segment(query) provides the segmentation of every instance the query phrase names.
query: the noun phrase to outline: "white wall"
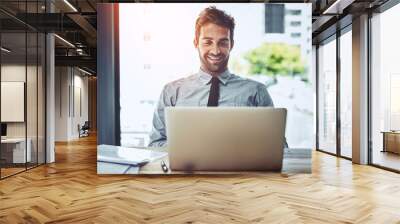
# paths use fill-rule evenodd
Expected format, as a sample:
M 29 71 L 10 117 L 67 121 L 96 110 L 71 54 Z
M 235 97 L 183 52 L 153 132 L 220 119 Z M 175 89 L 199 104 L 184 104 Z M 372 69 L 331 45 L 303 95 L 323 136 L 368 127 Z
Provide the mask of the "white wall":
M 82 75 L 85 75 L 75 68 L 69 67 L 56 67 L 56 75 L 55 108 L 55 120 L 56 125 L 55 138 L 56 141 L 67 141 L 79 138 L 78 128 L 78 124 L 83 125 L 88 119 L 88 77 Z
M 74 138 L 78 138 L 79 133 L 78 132 L 78 124 L 83 125 L 85 121 L 88 121 L 88 78 L 86 75 L 85 77 L 81 76 L 82 72 L 77 75 L 76 74 L 77 70 L 74 70 L 75 73 L 73 87 L 74 85 L 74 93 L 73 99 L 74 99 L 72 111 L 71 130 L 71 134 Z
M 16 64 L 12 65 L 2 65 L 1 68 L 1 81 L 18 81 L 25 82 L 25 73 L 26 75 L 25 69 L 26 69 L 25 65 L 21 65 Z M 10 122 L 12 123 L 7 123 L 7 137 L 25 137 L 25 123 L 23 122 Z M 6 110 L 6 108 L 1 108 L 1 110 Z M 30 67 L 28 67 L 29 71 Z
M 18 81 L 19 82 L 26 82 L 25 78 L 27 73 L 28 82 L 29 86 L 27 89 L 27 107 L 28 131 L 28 135 L 34 131 L 36 136 L 36 123 L 37 117 L 36 113 L 31 112 L 36 110 L 37 105 L 36 92 L 36 80 L 32 77 L 36 75 L 36 66 L 29 66 L 14 64 L 7 64 L 1 66 L 1 81 L 6 82 Z M 25 122 L 7 122 L 7 137 L 25 137 Z M 7 110 L 7 108 L 1 108 L 1 110 Z
M 55 70 L 55 141 L 68 141 L 68 124 L 69 110 L 68 112 L 69 105 L 68 101 L 69 99 L 68 92 L 69 92 L 68 88 L 70 83 L 69 70 L 67 67 L 56 67 Z

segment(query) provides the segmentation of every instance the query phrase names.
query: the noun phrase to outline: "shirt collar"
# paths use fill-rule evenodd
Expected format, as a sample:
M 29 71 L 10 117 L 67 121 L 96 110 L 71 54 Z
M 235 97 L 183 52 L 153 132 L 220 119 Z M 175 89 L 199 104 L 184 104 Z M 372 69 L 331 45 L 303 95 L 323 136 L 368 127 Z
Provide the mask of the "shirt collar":
M 206 85 L 210 83 L 211 81 L 212 75 L 204 71 L 200 68 L 198 73 L 199 77 L 199 81 L 200 80 L 202 84 Z M 217 76 L 220 82 L 224 85 L 226 85 L 227 82 L 231 76 L 231 74 L 227 68 L 225 71 Z

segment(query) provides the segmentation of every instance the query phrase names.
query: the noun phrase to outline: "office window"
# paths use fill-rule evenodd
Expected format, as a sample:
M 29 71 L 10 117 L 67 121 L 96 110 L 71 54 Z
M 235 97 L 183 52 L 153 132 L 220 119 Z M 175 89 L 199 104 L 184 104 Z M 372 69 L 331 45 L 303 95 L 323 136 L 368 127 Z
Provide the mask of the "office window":
M 318 113 L 319 111 L 318 132 L 319 130 L 318 137 L 319 149 L 325 151 L 332 153 L 336 153 L 336 83 L 336 41 L 335 39 L 325 44 L 319 46 L 318 51 L 318 62 L 319 66 L 318 77 Z
M 45 128 L 46 116 L 45 118 L 46 111 L 45 103 L 46 95 L 45 97 L 46 90 L 45 92 L 46 84 L 45 69 L 46 61 L 45 63 L 46 57 L 46 53 L 45 48 L 46 42 L 45 33 L 38 33 L 37 52 L 38 52 L 37 65 L 37 104 L 38 102 L 37 109 L 37 116 L 38 114 L 37 123 L 37 127 L 38 131 L 37 136 L 37 164 L 39 165 L 45 163 L 45 158 L 46 154 L 45 147 L 45 132 L 46 126 Z
M 343 156 L 351 158 L 352 156 L 352 34 L 351 30 L 343 34 L 340 38 L 340 118 L 341 124 L 340 124 L 341 154 Z
M 376 14 L 371 18 L 372 32 L 372 49 L 371 97 L 371 112 L 372 156 L 372 163 L 378 165 L 397 170 L 400 170 L 400 91 L 400 64 L 398 59 L 400 50 L 400 33 L 394 28 L 398 27 L 398 21 L 400 21 L 400 5 L 397 5 L 380 14 Z
M 301 21 L 291 21 L 290 24 L 291 26 L 296 27 L 301 26 Z
M 5 137 L 13 142 L 8 144 L 5 139 L 1 140 L 2 142 L 0 146 L 1 154 L 1 177 L 5 177 L 25 170 L 26 157 L 26 153 L 30 154 L 29 147 L 27 151 L 26 145 L 30 146 L 31 141 L 26 139 L 26 125 L 25 112 L 26 108 L 25 104 L 26 78 L 27 73 L 26 56 L 26 45 L 25 41 L 26 35 L 25 33 L 1 33 L 1 44 L 2 48 L 1 57 L 1 104 L 1 123 L 6 126 L 6 132 L 2 134 L 3 138 Z
M 300 38 L 301 37 L 301 33 L 291 33 L 291 37 L 294 38 Z
M 37 150 L 38 142 L 37 136 L 38 128 L 37 130 L 38 114 L 38 107 L 37 109 L 38 102 L 37 95 L 38 91 L 37 87 L 38 81 L 38 68 L 37 64 L 38 60 L 38 51 L 37 47 L 38 37 L 38 33 L 30 31 L 26 34 L 27 42 L 27 53 L 28 51 L 27 60 L 26 89 L 27 93 L 27 97 L 26 101 L 27 105 L 26 109 L 27 113 L 27 135 L 28 143 L 28 147 L 30 147 L 31 155 L 31 159 L 27 165 L 29 167 L 34 167 L 37 163 Z
M 302 11 L 298 9 L 290 9 L 292 10 L 287 10 L 287 14 L 290 15 L 301 15 Z
M 284 24 L 285 18 L 284 11 L 285 9 L 283 4 L 265 4 L 265 33 L 284 33 Z
M 0 78 L 1 102 L 0 108 L 1 114 L 2 138 L 0 146 L 0 178 L 6 177 L 36 166 L 45 162 L 45 77 L 44 73 L 45 57 L 45 35 L 35 30 L 19 24 L 12 18 L 7 15 L 0 13 L 2 20 L 9 22 L 0 24 L 0 43 L 1 51 L 0 64 L 1 74 Z M 18 5 L 21 15 L 26 12 L 31 13 L 35 13 L 42 10 L 43 1 L 36 1 L 34 2 L 19 2 Z M 0 6 L 8 3 L 2 2 Z

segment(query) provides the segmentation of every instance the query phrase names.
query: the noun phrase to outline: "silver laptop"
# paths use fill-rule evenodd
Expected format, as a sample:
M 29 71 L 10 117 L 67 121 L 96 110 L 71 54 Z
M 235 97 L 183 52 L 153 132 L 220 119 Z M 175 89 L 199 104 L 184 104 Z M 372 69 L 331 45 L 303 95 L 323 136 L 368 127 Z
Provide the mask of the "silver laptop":
M 285 127 L 287 110 L 280 108 L 242 107 L 216 107 L 212 108 L 200 107 L 168 107 L 166 110 L 166 117 L 167 137 L 170 167 L 172 170 L 191 171 L 279 171 L 282 167 Z

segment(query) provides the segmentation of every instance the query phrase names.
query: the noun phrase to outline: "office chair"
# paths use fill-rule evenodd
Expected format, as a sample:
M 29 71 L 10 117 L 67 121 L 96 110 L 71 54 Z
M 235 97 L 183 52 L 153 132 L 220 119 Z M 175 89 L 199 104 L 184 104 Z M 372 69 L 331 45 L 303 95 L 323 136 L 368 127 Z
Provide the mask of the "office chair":
M 79 138 L 84 137 L 90 136 L 89 135 L 89 130 L 90 128 L 89 121 L 85 121 L 85 122 L 80 128 L 80 125 L 78 124 Z

